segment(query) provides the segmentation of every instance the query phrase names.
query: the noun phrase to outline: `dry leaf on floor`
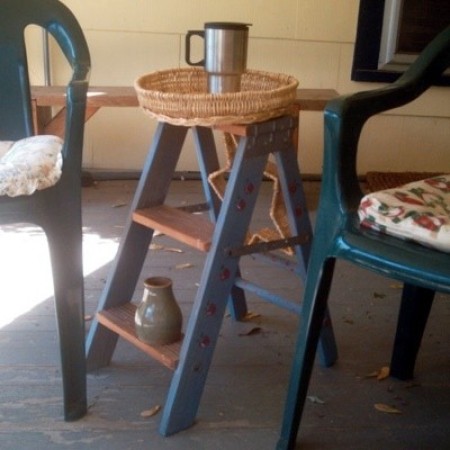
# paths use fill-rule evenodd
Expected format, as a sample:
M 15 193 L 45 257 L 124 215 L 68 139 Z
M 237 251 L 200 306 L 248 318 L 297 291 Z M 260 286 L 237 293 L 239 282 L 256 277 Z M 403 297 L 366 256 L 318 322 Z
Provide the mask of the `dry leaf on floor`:
M 150 250 L 159 251 L 163 251 L 177 253 L 183 253 L 185 252 L 181 249 L 172 247 L 165 247 L 164 245 L 152 243 L 149 247 Z
M 386 366 L 384 366 L 378 371 L 377 378 L 378 381 L 381 381 L 389 377 L 390 371 L 390 367 Z
M 194 264 L 188 263 L 182 263 L 184 264 L 179 264 L 175 266 L 175 269 L 186 269 L 194 266 L 192 265 Z
M 249 312 L 248 310 L 243 319 L 245 321 L 249 321 L 255 318 L 259 318 L 261 315 L 261 314 L 250 311 Z
M 84 318 L 85 321 L 91 321 L 93 319 L 93 315 L 85 315 Z
M 367 374 L 362 378 L 375 378 L 379 381 L 386 379 L 388 376 L 389 378 L 390 368 L 387 366 L 385 366 L 380 369 Z
M 151 417 L 155 415 L 161 410 L 161 406 L 159 405 L 157 405 L 152 408 L 151 409 L 142 411 L 140 415 L 141 417 L 146 418 Z
M 364 376 L 364 378 L 377 378 L 379 373 L 379 371 L 374 371 L 370 373 L 369 373 Z
M 168 247 L 164 248 L 163 249 L 168 252 L 179 253 L 184 253 L 184 251 L 178 248 Z
M 381 412 L 391 414 L 401 414 L 401 411 L 395 407 L 382 403 L 377 403 L 375 404 L 374 405 L 375 409 Z
M 320 404 L 325 404 L 325 401 L 320 398 L 316 396 L 307 396 L 307 399 L 313 403 Z
M 123 203 L 119 202 L 112 205 L 113 208 L 118 208 L 122 207 L 127 206 L 127 203 Z
M 262 331 L 261 328 L 262 327 L 255 327 L 253 328 L 252 328 L 246 332 L 242 333 L 239 333 L 238 336 L 248 336 L 258 334 Z

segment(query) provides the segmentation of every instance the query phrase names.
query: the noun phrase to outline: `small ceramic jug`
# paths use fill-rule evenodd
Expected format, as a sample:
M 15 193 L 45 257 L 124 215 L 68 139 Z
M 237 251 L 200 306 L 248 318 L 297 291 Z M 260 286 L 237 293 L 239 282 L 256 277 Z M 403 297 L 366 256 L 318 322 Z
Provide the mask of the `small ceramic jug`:
M 152 277 L 146 279 L 144 283 L 145 289 L 142 301 L 136 310 L 135 317 L 136 334 L 139 339 L 146 343 L 153 345 L 160 345 L 169 344 L 181 339 L 182 318 L 182 314 L 180 309 L 173 294 L 172 287 L 172 282 L 169 278 L 161 277 Z

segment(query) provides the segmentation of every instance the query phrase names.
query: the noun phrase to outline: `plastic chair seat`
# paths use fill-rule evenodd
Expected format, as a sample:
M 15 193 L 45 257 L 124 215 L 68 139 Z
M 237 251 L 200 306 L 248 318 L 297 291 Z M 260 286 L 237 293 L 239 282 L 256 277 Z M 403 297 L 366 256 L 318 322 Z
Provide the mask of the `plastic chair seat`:
M 41 190 L 55 185 L 61 176 L 62 170 L 62 157 L 61 152 L 63 145 L 63 141 L 58 137 L 50 135 L 44 135 L 40 136 L 34 136 L 15 141 L 0 141 L 0 195 L 6 195 L 12 197 L 23 195 L 31 195 L 37 190 Z
M 434 291 L 450 292 L 450 267 L 448 263 L 449 254 L 442 252 L 430 252 L 427 247 L 404 240 L 360 226 L 358 215 L 354 213 L 353 220 L 346 227 L 341 236 L 334 254 L 339 258 L 354 262 L 361 266 L 391 278 L 417 285 L 433 286 Z M 423 271 L 424 264 L 427 268 L 427 273 Z

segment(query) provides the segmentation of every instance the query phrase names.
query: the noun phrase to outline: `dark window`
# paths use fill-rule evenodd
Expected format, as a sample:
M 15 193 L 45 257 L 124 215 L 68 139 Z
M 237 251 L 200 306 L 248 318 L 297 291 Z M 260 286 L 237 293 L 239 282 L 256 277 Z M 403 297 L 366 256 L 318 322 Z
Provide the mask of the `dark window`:
M 400 75 L 431 40 L 442 30 L 450 24 L 450 0 L 360 0 L 360 6 L 351 80 L 360 81 L 393 82 Z M 438 84 L 450 85 L 450 76 L 445 75 Z

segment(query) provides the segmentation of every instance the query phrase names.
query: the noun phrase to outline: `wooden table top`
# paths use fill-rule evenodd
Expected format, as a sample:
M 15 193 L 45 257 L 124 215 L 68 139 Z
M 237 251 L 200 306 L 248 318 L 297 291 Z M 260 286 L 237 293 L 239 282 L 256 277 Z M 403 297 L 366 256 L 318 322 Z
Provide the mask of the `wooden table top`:
M 134 87 L 130 86 L 92 86 L 89 87 L 87 103 L 88 107 L 135 107 L 139 105 Z M 319 111 L 323 110 L 327 102 L 331 99 L 338 96 L 338 92 L 333 89 L 298 89 L 296 101 L 302 111 Z M 65 106 L 65 87 L 61 86 L 33 86 L 31 89 L 31 96 L 36 102 L 37 106 Z

